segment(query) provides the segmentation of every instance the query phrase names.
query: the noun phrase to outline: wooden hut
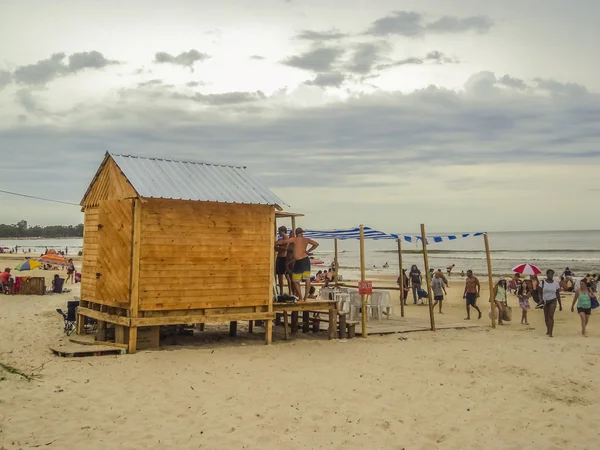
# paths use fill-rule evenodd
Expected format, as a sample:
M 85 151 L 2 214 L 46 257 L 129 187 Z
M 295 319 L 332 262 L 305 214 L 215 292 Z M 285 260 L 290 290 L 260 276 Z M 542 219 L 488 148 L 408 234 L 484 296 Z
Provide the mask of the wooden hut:
M 80 204 L 85 215 L 81 299 L 78 315 L 98 320 L 100 331 L 108 324 L 114 324 L 116 343 L 127 344 L 129 352 L 135 352 L 138 345 L 157 346 L 160 325 L 266 320 L 266 342 L 271 343 L 273 310 L 272 298 L 275 213 L 281 210 L 282 201 L 250 175 L 245 167 L 128 156 L 107 153 Z M 79 320 L 81 333 L 84 320 Z

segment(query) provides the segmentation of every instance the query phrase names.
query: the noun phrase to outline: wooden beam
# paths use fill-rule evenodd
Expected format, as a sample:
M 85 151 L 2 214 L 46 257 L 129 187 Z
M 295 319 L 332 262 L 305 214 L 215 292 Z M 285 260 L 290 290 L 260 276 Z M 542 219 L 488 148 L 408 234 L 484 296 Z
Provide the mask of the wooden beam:
M 274 313 L 256 312 L 248 313 L 224 314 L 207 314 L 199 315 L 175 316 L 139 317 L 135 319 L 131 319 L 131 326 L 143 327 L 144 326 L 175 325 L 192 325 L 195 323 L 216 323 L 238 321 L 263 320 L 269 321 L 274 319 Z
M 335 301 L 306 301 L 308 302 L 286 303 L 277 303 L 273 305 L 274 311 L 278 312 L 281 311 L 327 311 L 333 308 L 336 308 L 337 302 Z
M 140 277 L 141 244 L 142 232 L 142 202 L 138 199 L 134 199 L 132 207 L 133 220 L 132 233 L 131 271 L 130 294 L 130 318 L 137 318 L 139 309 Z M 136 352 L 137 340 L 137 327 L 131 327 L 129 331 L 128 353 L 132 354 Z
M 141 237 L 142 233 L 141 229 L 142 221 L 142 205 L 140 199 L 135 199 L 132 206 L 133 210 L 132 244 L 131 261 L 131 282 L 130 301 L 131 305 L 130 309 L 132 317 L 137 317 L 139 308 L 140 276 Z
M 338 274 L 338 265 L 339 267 L 338 260 L 338 239 L 334 239 L 334 265 L 335 287 L 339 287 Z
M 400 292 L 400 299 L 401 313 L 401 317 L 405 317 L 405 308 L 404 310 L 405 303 L 404 299 L 405 295 L 404 288 L 403 260 L 402 255 L 402 249 L 401 238 L 397 239 L 398 250 L 399 270 L 399 274 L 400 286 L 399 284 Z
M 92 310 L 87 308 L 78 307 L 77 313 L 84 316 L 101 321 L 107 322 L 119 325 L 131 326 L 131 318 L 119 316 Z
M 430 316 L 431 330 L 434 331 L 436 330 L 435 325 L 435 320 L 434 315 L 432 294 L 431 283 L 431 279 L 429 271 L 429 266 L 427 248 L 427 243 L 425 229 L 425 225 L 421 223 L 421 234 L 423 249 L 423 254 L 425 269 L 425 274 L 427 283 L 429 312 Z
M 492 270 L 492 265 L 490 251 L 489 241 L 487 233 L 483 235 L 484 239 L 485 248 L 487 264 L 488 275 L 489 291 L 489 299 L 491 310 L 491 320 L 492 328 L 496 328 L 496 309 L 495 302 L 493 296 L 493 287 L 494 289 Z
M 360 228 L 360 263 L 361 277 L 361 281 L 365 281 L 366 277 L 365 260 L 364 235 L 364 227 L 361 223 Z M 362 315 L 362 337 L 366 339 L 367 337 L 367 315 L 366 306 L 367 304 L 366 299 L 366 295 L 361 295 Z
M 269 266 L 270 282 L 266 293 L 268 296 L 268 312 L 271 318 L 267 320 L 265 330 L 265 342 L 268 346 L 272 343 L 273 325 L 272 319 L 274 315 L 273 310 L 273 288 L 275 281 L 274 268 L 275 270 L 275 260 L 276 254 L 274 253 L 275 243 L 275 233 L 270 233 L 271 237 L 270 242 L 271 256 L 269 260 Z M 275 210 L 273 207 L 271 214 L 271 221 L 273 225 L 273 229 L 276 229 L 276 223 Z
M 238 322 L 236 321 L 231 321 L 230 323 L 229 336 L 232 337 L 236 337 L 237 335 L 237 328 Z

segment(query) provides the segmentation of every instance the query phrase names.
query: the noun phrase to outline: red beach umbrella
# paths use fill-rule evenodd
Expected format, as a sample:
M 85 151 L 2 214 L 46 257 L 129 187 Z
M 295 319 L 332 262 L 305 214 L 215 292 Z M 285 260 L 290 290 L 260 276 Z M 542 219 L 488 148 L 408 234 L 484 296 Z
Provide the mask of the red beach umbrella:
M 534 265 L 530 264 L 520 264 L 512 269 L 513 273 L 518 273 L 524 275 L 537 275 L 541 274 L 541 270 Z

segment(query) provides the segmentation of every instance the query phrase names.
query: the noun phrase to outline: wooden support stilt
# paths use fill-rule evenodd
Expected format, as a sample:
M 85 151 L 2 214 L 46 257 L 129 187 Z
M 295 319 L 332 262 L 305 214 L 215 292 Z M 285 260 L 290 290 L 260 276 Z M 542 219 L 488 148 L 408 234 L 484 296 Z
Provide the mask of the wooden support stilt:
M 337 319 L 338 313 L 337 309 L 330 309 L 329 312 L 329 325 L 328 329 L 329 333 L 329 339 L 335 339 L 337 334 Z
M 237 335 L 237 328 L 238 322 L 236 321 L 231 321 L 230 323 L 229 336 L 232 337 L 236 337 Z
M 137 350 L 137 327 L 131 327 L 130 326 L 129 331 L 128 353 L 131 354 L 135 353 Z
M 491 311 L 491 322 L 492 328 L 496 328 L 496 309 L 495 302 L 493 296 L 494 287 L 492 269 L 492 265 L 490 251 L 489 241 L 487 233 L 483 235 L 485 247 L 487 264 L 488 277 L 489 289 L 489 300 Z
M 364 226 L 360 224 L 360 263 L 361 277 L 361 281 L 365 281 L 366 279 L 365 259 L 364 238 Z M 367 339 L 367 295 L 361 295 L 362 315 L 362 337 Z
M 404 280 L 403 263 L 401 238 L 397 239 L 398 249 L 399 268 L 400 292 L 400 299 L 401 313 L 401 317 L 405 317 L 405 301 Z
M 291 314 L 291 333 L 297 333 L 298 331 L 298 324 L 299 312 L 297 311 L 292 311 Z
M 344 339 L 346 336 L 346 314 L 347 313 L 343 312 L 339 314 L 339 326 L 338 335 L 339 339 Z
M 431 330 L 434 331 L 436 330 L 435 326 L 435 322 L 433 306 L 433 302 L 431 284 L 431 279 L 429 269 L 429 265 L 427 249 L 427 243 L 425 229 L 425 225 L 421 223 L 421 234 L 423 249 L 423 254 L 425 270 L 425 274 L 427 283 L 428 297 L 428 302 L 430 318 Z
M 310 317 L 310 312 L 308 311 L 303 311 L 302 314 L 302 332 L 307 334 L 310 330 L 310 321 L 309 323 Z
M 284 334 L 284 338 L 286 341 L 289 337 L 288 320 L 288 315 L 287 311 L 284 310 L 283 313 L 283 318 Z
M 335 287 L 338 287 L 339 283 L 338 276 L 338 265 L 339 267 L 338 258 L 338 239 L 334 239 L 334 271 L 335 283 Z
M 76 331 L 77 335 L 79 335 L 84 334 L 85 328 L 85 316 L 83 316 L 79 314 L 76 315 L 77 325 Z
M 320 320 L 318 319 L 313 319 L 312 324 L 312 332 L 314 333 L 318 333 L 320 330 Z

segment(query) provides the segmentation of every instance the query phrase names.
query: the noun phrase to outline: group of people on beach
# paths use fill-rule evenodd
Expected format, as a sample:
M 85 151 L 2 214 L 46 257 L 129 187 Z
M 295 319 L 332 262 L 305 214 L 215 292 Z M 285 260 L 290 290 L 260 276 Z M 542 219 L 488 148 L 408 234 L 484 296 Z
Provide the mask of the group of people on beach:
M 496 309 L 493 313 L 498 320 L 498 325 L 504 325 L 505 310 L 507 306 L 507 293 L 512 292 L 517 295 L 521 312 L 521 324 L 528 325 L 528 311 L 531 307 L 529 300 L 533 299 L 536 305 L 535 309 L 543 309 L 547 336 L 553 337 L 554 327 L 554 318 L 557 307 L 562 312 L 561 292 L 569 292 L 568 286 L 574 284 L 574 274 L 567 268 L 558 281 L 555 280 L 555 272 L 551 269 L 547 270 L 545 279 L 539 280 L 537 276 L 531 276 L 527 279 L 521 279 L 517 273 L 511 282 L 516 287 L 512 290 L 505 277 L 501 277 L 495 285 L 492 295 Z M 576 310 L 581 318 L 581 332 L 583 336 L 587 336 L 587 327 L 592 310 L 599 305 L 596 296 L 598 280 L 597 275 L 588 275 L 579 281 L 578 286 L 573 290 L 574 296 L 571 308 L 572 313 Z M 412 290 L 413 298 L 413 304 L 424 304 L 423 299 L 428 297 L 428 293 L 422 288 L 423 276 L 417 266 L 413 264 L 408 275 L 403 270 L 403 275 L 398 278 L 398 285 L 403 287 L 403 301 L 406 306 L 409 291 Z M 478 278 L 474 275 L 472 270 L 467 270 L 463 294 L 466 308 L 466 315 L 465 320 L 471 320 L 471 309 L 475 310 L 480 320 L 483 314 L 477 304 L 477 300 L 480 296 L 481 286 Z M 433 308 L 438 307 L 441 315 L 443 300 L 447 294 L 446 289 L 448 282 L 441 269 L 430 271 L 431 279 L 431 286 L 434 302 Z M 570 285 L 564 282 L 568 278 Z M 455 266 L 449 266 L 449 271 Z
M 499 311 L 498 325 L 503 325 L 503 309 L 506 305 L 506 292 L 513 292 L 517 295 L 522 313 L 521 320 L 522 324 L 528 325 L 528 311 L 531 307 L 528 299 L 534 300 L 536 309 L 543 309 L 545 322 L 548 336 L 553 338 L 555 312 L 558 306 L 559 311 L 563 310 L 561 298 L 561 292 L 574 292 L 573 301 L 571 307 L 571 312 L 577 311 L 581 319 L 581 334 L 587 337 L 587 327 L 592 310 L 599 305 L 596 296 L 598 276 L 589 274 L 580 280 L 577 287 L 573 272 L 567 267 L 561 276 L 559 281 L 555 281 L 555 272 L 551 269 L 546 270 L 546 278 L 540 281 L 534 274 L 527 279 L 521 279 L 519 274 L 515 274 L 509 286 L 504 276 L 500 278 L 493 293 L 496 306 Z
M 311 294 L 311 264 L 310 257 L 319 244 L 315 241 L 309 238 L 304 237 L 304 230 L 301 228 L 297 228 L 289 233 L 285 225 L 278 228 L 279 239 L 275 242 L 275 248 L 277 255 L 275 266 L 275 272 L 278 278 L 279 294 L 283 296 L 284 283 L 284 279 L 287 279 L 289 296 L 293 297 L 293 300 L 306 301 Z M 305 288 L 304 295 L 302 292 L 301 284 L 304 280 Z

